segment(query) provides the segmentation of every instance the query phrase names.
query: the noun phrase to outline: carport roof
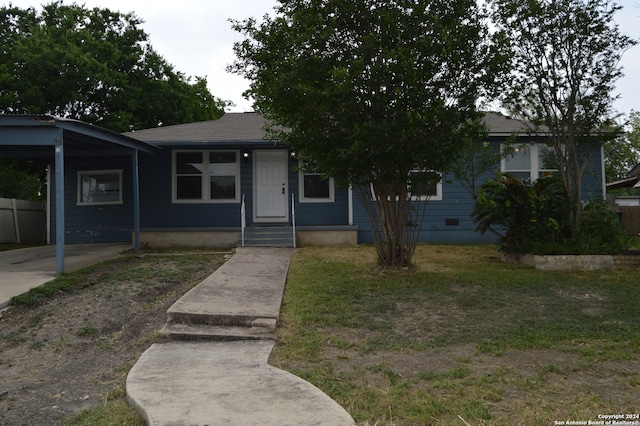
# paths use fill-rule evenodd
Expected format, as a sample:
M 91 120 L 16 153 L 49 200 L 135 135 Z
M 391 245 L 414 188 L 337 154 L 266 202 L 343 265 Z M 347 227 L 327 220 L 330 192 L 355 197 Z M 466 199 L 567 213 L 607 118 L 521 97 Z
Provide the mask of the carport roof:
M 66 151 L 82 151 L 90 155 L 105 150 L 135 150 L 150 153 L 156 152 L 159 148 L 152 144 L 132 138 L 128 136 L 81 121 L 48 115 L 0 115 L 0 156 L 25 157 L 52 156 L 51 147 L 63 143 Z
M 133 172 L 133 204 L 134 244 L 137 252 L 140 245 L 140 211 L 138 167 L 139 152 L 152 153 L 160 149 L 152 144 L 134 139 L 116 132 L 76 120 L 48 115 L 0 115 L 0 157 L 23 158 L 34 160 L 53 160 L 55 175 L 55 188 L 56 200 L 64 200 L 64 165 L 66 156 L 131 156 Z M 64 273 L 65 217 L 65 202 L 55 202 L 56 249 L 57 273 Z

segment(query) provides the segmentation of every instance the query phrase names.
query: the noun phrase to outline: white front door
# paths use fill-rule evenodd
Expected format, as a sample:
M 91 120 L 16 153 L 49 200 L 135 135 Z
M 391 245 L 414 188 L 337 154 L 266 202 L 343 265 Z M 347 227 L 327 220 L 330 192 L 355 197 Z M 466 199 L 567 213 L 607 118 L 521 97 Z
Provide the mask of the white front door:
M 254 183 L 255 193 L 255 217 L 256 221 L 288 221 L 288 152 L 285 150 L 256 150 L 255 155 Z

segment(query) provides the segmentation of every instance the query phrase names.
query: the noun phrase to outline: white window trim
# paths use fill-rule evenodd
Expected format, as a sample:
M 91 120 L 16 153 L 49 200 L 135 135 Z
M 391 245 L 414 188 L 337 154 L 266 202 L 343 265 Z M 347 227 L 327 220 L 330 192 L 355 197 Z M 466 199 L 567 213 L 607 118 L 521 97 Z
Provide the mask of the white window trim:
M 77 205 L 80 206 L 113 205 L 123 205 L 123 169 L 110 169 L 108 170 L 93 170 L 77 171 Z M 82 180 L 83 176 L 100 175 L 104 175 L 106 174 L 117 174 L 119 182 L 118 195 L 119 196 L 117 201 L 86 202 L 82 201 Z
M 335 186 L 333 177 L 328 177 L 329 191 L 329 198 L 312 198 L 304 196 L 304 175 L 324 175 L 321 173 L 311 173 L 303 171 L 302 164 L 300 161 L 299 173 L 298 171 L 299 181 L 299 203 L 335 203 Z
M 443 201 L 443 190 L 442 177 L 436 184 L 436 195 L 420 196 L 415 196 L 411 195 L 411 201 Z M 375 192 L 374 191 L 373 185 L 371 183 L 370 188 L 373 200 L 376 200 Z M 421 172 L 423 170 L 415 169 L 411 172 Z M 396 202 L 398 199 L 396 196 Z
M 182 150 L 172 150 L 172 204 L 227 204 L 240 202 L 240 185 L 241 179 L 240 172 L 241 168 L 240 159 L 240 150 L 234 150 L 215 149 L 205 150 L 191 150 L 186 149 Z M 210 199 L 210 181 L 208 172 L 209 168 L 210 154 L 214 152 L 231 152 L 235 153 L 236 160 L 235 177 L 235 198 L 231 199 Z M 204 171 L 202 177 L 202 191 L 200 199 L 177 199 L 177 165 L 176 158 L 178 153 L 201 153 L 203 157 Z
M 557 172 L 557 169 L 540 169 L 540 161 L 539 157 L 540 151 L 540 147 L 546 145 L 539 143 L 526 143 L 519 146 L 525 146 L 529 149 L 530 161 L 530 168 L 525 170 L 526 169 L 518 169 L 506 170 L 506 159 L 504 155 L 501 161 L 501 172 L 506 174 L 514 172 L 516 173 L 529 172 L 531 181 L 535 181 L 540 178 L 540 173 Z M 503 146 L 500 147 L 503 149 Z
M 410 198 L 414 201 L 442 201 L 443 197 L 442 178 L 441 176 L 440 179 L 436 184 L 436 195 L 418 196 L 413 196 Z M 417 169 L 415 169 L 410 172 L 422 172 L 424 171 Z

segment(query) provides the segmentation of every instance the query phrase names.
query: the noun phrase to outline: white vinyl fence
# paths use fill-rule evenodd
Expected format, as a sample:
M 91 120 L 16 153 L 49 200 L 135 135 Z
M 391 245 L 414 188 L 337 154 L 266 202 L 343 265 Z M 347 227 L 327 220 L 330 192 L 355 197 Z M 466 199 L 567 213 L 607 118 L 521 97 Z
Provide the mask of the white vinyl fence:
M 46 243 L 46 203 L 41 202 L 13 199 L 0 198 L 0 243 Z

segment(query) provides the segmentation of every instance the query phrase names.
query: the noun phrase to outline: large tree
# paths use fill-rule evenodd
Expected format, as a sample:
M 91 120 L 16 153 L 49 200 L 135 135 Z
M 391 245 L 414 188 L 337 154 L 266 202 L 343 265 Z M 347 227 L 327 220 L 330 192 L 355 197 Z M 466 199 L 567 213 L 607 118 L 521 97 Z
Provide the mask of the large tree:
M 206 79 L 198 77 L 194 80 L 177 71 L 150 46 L 146 32 L 139 28 L 142 21 L 131 13 L 124 14 L 104 8 L 89 9 L 74 3 L 69 6 L 57 1 L 44 6 L 40 12 L 34 8 L 0 7 L 0 113 L 37 114 L 47 113 L 85 121 L 116 131 L 123 131 L 218 118 L 224 113 L 224 102 L 212 96 L 206 86 Z
M 281 0 L 274 17 L 265 16 L 260 24 L 254 19 L 233 23 L 235 29 L 248 37 L 235 45 L 237 59 L 230 69 L 251 81 L 247 96 L 254 99 L 256 108 L 272 123 L 273 136 L 290 146 L 302 156 L 305 168 L 332 175 L 337 182 L 354 187 L 367 208 L 381 265 L 404 266 L 411 262 L 425 202 L 417 202 L 410 192 L 439 180 L 464 145 L 461 141 L 479 132 L 477 102 L 499 79 L 501 58 L 490 41 L 483 14 L 473 0 L 438 0 L 429 2 L 414 0 Z
M 0 158 L 0 198 L 12 198 L 42 201 L 46 199 L 46 189 L 43 183 L 46 179 L 46 172 L 45 168 L 36 163 L 32 163 L 21 160 Z
M 579 232 L 581 220 L 583 177 L 594 152 L 619 134 L 621 127 L 615 124 L 616 115 L 613 108 L 615 82 L 622 74 L 620 58 L 636 42 L 621 33 L 612 16 L 622 7 L 608 0 L 493 0 L 495 23 L 511 42 L 513 73 L 503 99 L 505 105 L 513 114 L 533 124 L 531 132 L 547 135 L 546 142 L 551 148 L 571 206 L 570 214 L 575 233 Z
M 624 135 L 605 145 L 605 164 L 606 178 L 607 182 L 611 182 L 625 178 L 629 171 L 640 162 L 640 111 L 631 111 L 628 118 L 627 132 Z

